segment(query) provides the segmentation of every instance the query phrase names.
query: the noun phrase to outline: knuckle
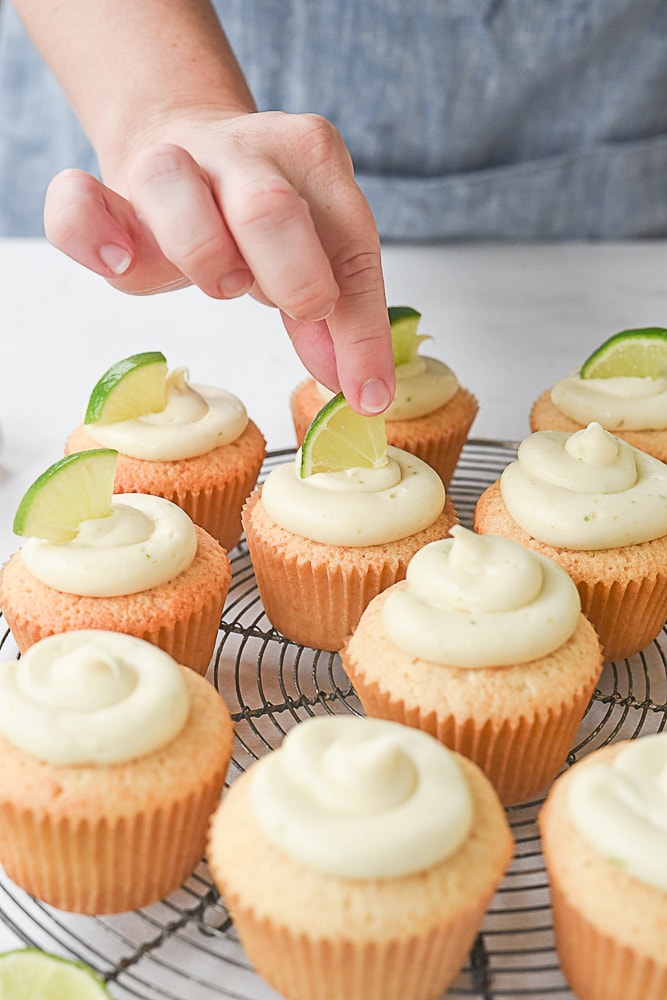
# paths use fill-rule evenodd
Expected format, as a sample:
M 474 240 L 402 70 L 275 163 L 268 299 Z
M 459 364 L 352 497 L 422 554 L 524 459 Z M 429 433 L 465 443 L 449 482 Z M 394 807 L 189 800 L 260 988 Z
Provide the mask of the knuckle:
M 167 144 L 158 144 L 145 147 L 138 152 L 130 168 L 130 179 L 132 185 L 141 187 L 165 180 L 170 180 L 181 173 L 184 166 L 185 152 L 177 147 Z
M 377 289 L 382 284 L 382 274 L 381 257 L 379 249 L 353 249 L 332 259 L 332 266 L 339 284 L 345 295 L 364 295 Z
M 266 226 L 281 226 L 304 213 L 304 204 L 299 196 L 286 179 L 279 175 L 253 182 L 248 186 L 234 209 L 237 224 L 243 227 L 262 228 Z

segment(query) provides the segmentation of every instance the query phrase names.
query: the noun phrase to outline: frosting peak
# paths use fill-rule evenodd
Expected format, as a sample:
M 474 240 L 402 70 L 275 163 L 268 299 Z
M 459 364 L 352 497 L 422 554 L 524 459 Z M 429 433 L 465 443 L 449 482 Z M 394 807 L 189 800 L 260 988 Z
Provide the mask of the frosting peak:
M 414 555 L 408 566 L 405 583 L 392 586 L 385 596 L 382 608 L 383 625 L 392 641 L 411 655 L 431 662 L 454 667 L 481 668 L 527 662 L 551 653 L 569 639 L 575 630 L 580 616 L 580 600 L 574 583 L 566 573 L 549 560 L 510 540 L 493 536 L 480 536 L 458 524 L 451 529 L 451 538 L 428 543 Z

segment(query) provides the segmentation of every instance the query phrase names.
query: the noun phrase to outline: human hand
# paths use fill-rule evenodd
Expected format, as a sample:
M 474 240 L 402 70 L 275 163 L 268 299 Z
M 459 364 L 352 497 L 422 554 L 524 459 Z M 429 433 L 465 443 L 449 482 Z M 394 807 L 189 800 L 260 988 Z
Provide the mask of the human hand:
M 382 274 L 379 239 L 369 206 L 355 182 L 350 156 L 339 134 L 329 122 L 315 115 L 289 115 L 278 112 L 221 114 L 219 109 L 204 109 L 171 118 L 135 140 L 123 156 L 99 154 L 106 185 L 80 170 L 66 170 L 51 181 L 45 204 L 45 226 L 48 239 L 66 254 L 130 294 L 149 294 L 193 283 L 215 299 L 233 298 L 246 292 L 281 311 L 283 322 L 306 369 L 334 392 L 341 388 L 352 406 L 363 413 L 384 411 L 394 393 L 394 369 Z

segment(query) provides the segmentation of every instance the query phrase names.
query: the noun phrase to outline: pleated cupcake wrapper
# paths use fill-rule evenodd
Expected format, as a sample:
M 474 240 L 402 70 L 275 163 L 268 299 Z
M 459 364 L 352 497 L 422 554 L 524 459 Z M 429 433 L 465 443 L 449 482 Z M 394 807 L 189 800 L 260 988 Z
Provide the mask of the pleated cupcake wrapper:
M 400 561 L 375 567 L 370 562 L 358 567 L 320 564 L 316 566 L 305 560 L 284 558 L 282 554 L 260 544 L 255 544 L 250 536 L 248 542 L 260 596 L 269 620 L 274 627 L 292 641 L 305 646 L 337 651 L 355 627 L 369 602 L 384 589 L 405 576 L 405 565 Z
M 475 398 L 470 396 L 471 403 L 468 418 L 465 422 L 443 428 L 429 435 L 420 435 L 417 424 L 414 435 L 402 427 L 401 433 L 388 422 L 387 426 L 387 436 L 389 444 L 405 450 L 421 459 L 437 471 L 446 486 L 449 486 L 462 450 L 477 412 L 477 404 Z
M 288 928 L 277 926 L 268 918 L 259 919 L 253 910 L 240 904 L 238 900 L 227 901 L 246 953 L 261 976 L 282 995 L 292 1000 L 313 1000 L 320 997 L 329 1000 L 438 1000 L 464 964 L 492 894 L 482 904 L 419 935 L 383 942 L 370 942 L 335 939 L 321 940 L 290 932 Z
M 42 811 L 38 813 L 5 804 L 0 810 L 0 856 L 7 875 L 29 894 L 60 909 L 83 914 L 124 912 L 149 905 L 175 891 L 192 872 L 202 858 L 209 818 L 219 799 L 224 775 L 220 773 L 182 800 L 134 815 L 78 819 L 59 815 L 53 818 Z
M 667 963 L 660 964 L 650 957 L 640 954 L 603 933 L 573 906 L 558 886 L 551 872 L 551 896 L 556 946 L 563 973 L 579 1000 L 663 1000 L 667 995 Z
M 171 655 L 179 663 L 188 667 L 205 676 L 215 648 L 224 598 L 217 597 L 198 612 L 192 614 L 186 619 L 155 629 L 130 631 L 126 628 L 122 630 L 152 643 Z M 5 617 L 20 653 L 24 653 L 31 645 L 53 633 L 53 630 L 42 629 L 39 623 L 15 620 L 9 611 L 5 610 Z M 95 620 L 80 623 L 80 628 L 96 628 Z
M 660 633 L 667 619 L 667 576 L 660 575 L 656 577 L 624 585 L 616 582 L 611 585 L 597 583 L 591 586 L 585 581 L 575 580 L 580 595 L 583 612 L 596 629 L 607 661 L 629 657 L 646 648 Z
M 381 690 L 377 683 L 366 684 L 363 675 L 357 675 L 353 664 L 348 663 L 344 655 L 343 665 L 368 715 L 402 723 L 429 733 L 449 748 L 457 751 L 478 765 L 490 780 L 505 806 L 525 801 L 545 789 L 559 773 L 571 748 L 578 728 L 594 689 L 594 684 L 582 691 L 569 703 L 537 712 L 532 718 L 521 717 L 517 720 L 457 718 L 452 715 L 438 716 L 435 711 L 417 707 L 408 708 L 404 702 Z

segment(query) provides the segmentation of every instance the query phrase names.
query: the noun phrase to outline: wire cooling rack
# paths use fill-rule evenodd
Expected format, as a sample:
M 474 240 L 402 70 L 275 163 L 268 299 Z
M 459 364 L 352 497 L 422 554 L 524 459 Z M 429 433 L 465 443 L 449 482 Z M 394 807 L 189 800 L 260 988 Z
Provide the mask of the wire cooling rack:
M 26 943 L 89 963 L 104 977 L 114 998 L 129 1000 L 277 1000 L 277 995 L 253 972 L 203 861 L 179 891 L 157 904 L 133 913 L 107 917 L 85 917 L 66 914 L 33 900 L 4 876 L 0 876 L 0 918 Z M 280 744 L 288 728 L 312 715 L 363 711 L 336 655 L 295 645 L 273 630 L 263 611 L 244 541 L 232 554 L 233 578 L 222 621 L 215 657 L 209 676 L 230 706 L 237 734 L 229 781 L 257 758 Z M 548 889 L 536 821 L 542 798 L 507 809 L 516 844 L 516 856 L 495 897 L 465 967 L 446 995 L 449 1000 L 490 1000 L 551 997 L 560 1000 L 575 1000 L 560 972 L 554 949 Z M 580 729 L 567 764 L 605 743 L 663 730 L 667 715 L 667 638 L 664 631 L 648 649 L 630 659 L 607 664 Z M 471 438 L 464 449 L 449 492 L 462 522 L 470 527 L 476 499 L 514 457 L 516 444 Z M 293 456 L 292 449 L 269 454 L 262 473 Z M 0 642 L 3 654 L 15 649 L 8 634 Z

